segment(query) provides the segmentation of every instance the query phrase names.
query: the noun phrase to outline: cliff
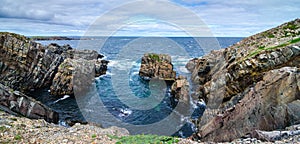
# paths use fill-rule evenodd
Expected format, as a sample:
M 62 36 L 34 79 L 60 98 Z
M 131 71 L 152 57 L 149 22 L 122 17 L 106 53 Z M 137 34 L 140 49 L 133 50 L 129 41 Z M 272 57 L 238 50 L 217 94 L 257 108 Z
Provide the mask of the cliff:
M 84 64 L 88 64 L 92 67 L 87 71 L 85 71 L 85 74 L 91 74 L 95 76 L 99 76 L 106 73 L 108 61 L 100 59 L 104 56 L 92 50 L 75 50 L 68 45 L 60 46 L 56 44 L 51 44 L 47 46 L 44 46 L 18 34 L 9 33 L 0 33 L 0 77 L 1 81 L 0 83 L 1 87 L 0 91 L 1 103 L 0 102 L 1 107 L 7 111 L 13 112 L 31 118 L 43 118 L 48 121 L 58 123 L 58 114 L 40 103 L 23 94 L 34 90 L 47 87 L 51 87 L 50 90 L 51 94 L 55 96 L 61 96 L 66 94 L 70 95 L 74 95 L 73 82 L 73 76 L 75 72 L 74 69 L 81 72 L 85 66 Z M 17 96 L 14 92 L 18 92 Z M 37 112 L 33 114 L 32 112 Z
M 255 130 L 263 130 L 267 131 L 284 128 L 291 125 L 300 123 L 300 116 L 299 112 L 300 106 L 300 87 L 299 83 L 300 51 L 300 19 L 283 24 L 277 27 L 249 37 L 228 48 L 212 52 L 205 56 L 191 60 L 186 66 L 192 73 L 192 80 L 195 86 L 195 96 L 206 101 L 208 108 L 205 112 L 198 127 L 199 128 L 198 135 L 203 141 L 217 141 L 215 142 L 228 141 L 242 137 L 254 137 Z

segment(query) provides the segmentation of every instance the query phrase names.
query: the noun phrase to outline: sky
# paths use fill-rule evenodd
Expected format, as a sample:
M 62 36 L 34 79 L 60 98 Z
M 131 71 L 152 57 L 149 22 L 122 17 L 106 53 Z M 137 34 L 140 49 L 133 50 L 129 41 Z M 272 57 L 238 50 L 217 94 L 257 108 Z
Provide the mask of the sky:
M 0 0 L 0 31 L 5 31 L 17 33 L 28 36 L 77 36 L 90 35 L 137 36 L 206 36 L 229 37 L 246 37 L 271 28 L 300 17 L 300 0 L 253 0 L 249 1 L 241 0 L 153 0 L 138 0 L 140 1 L 132 0 L 54 0 L 41 1 L 39 0 Z

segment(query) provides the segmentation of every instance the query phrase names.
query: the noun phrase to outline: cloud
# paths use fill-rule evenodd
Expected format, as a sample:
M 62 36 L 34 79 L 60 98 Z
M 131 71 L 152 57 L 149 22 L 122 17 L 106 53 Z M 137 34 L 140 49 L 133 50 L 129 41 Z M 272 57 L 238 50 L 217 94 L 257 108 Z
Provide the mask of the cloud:
M 104 1 L 94 0 L 71 0 L 50 1 L 28 0 L 24 1 L 20 0 L 2 0 L 0 8 L 0 22 L 1 24 L 0 31 L 10 31 L 20 33 L 27 35 L 82 35 L 95 21 L 102 31 L 97 34 L 110 34 L 121 27 L 116 34 L 123 35 L 169 35 L 185 35 L 184 31 L 201 31 L 204 25 L 195 20 L 195 15 L 207 24 L 215 36 L 248 36 L 278 25 L 282 23 L 299 17 L 300 9 L 300 1 L 296 0 L 288 0 L 284 1 L 276 0 L 267 0 L 263 1 L 259 0 L 247 1 L 233 0 L 229 1 L 217 0 L 171 0 L 177 7 L 162 5 L 165 1 L 143 1 L 136 1 L 108 0 Z M 141 4 L 134 6 L 134 3 Z M 131 7 L 125 7 L 131 4 Z

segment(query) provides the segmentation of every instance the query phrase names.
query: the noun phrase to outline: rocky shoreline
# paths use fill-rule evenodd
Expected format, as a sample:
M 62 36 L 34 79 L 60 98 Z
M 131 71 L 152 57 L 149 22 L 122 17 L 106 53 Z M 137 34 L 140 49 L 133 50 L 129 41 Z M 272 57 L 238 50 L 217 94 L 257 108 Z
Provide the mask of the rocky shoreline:
M 167 81 L 171 84 L 171 92 L 173 97 L 188 102 L 189 94 L 192 93 L 192 97 L 198 101 L 205 101 L 207 108 L 202 116 L 195 123 L 198 131 L 188 139 L 180 139 L 179 143 L 218 142 L 249 143 L 272 142 L 285 143 L 300 142 L 300 126 L 300 99 L 300 19 L 283 24 L 277 27 L 249 37 L 228 48 L 214 51 L 200 58 L 194 58 L 187 63 L 186 67 L 191 73 L 192 84 L 183 76 L 176 76 L 176 71 L 174 71 L 170 56 L 163 54 L 144 54 L 139 74 L 143 78 L 147 80 L 152 78 Z M 127 130 L 115 127 L 107 129 L 101 128 L 92 124 L 86 125 L 75 124 L 73 127 L 67 128 L 52 124 L 58 122 L 58 114 L 43 104 L 27 96 L 26 93 L 37 89 L 48 87 L 52 96 L 74 95 L 75 90 L 81 92 L 88 88 L 95 77 L 105 74 L 107 69 L 108 61 L 102 60 L 104 56 L 92 50 L 75 50 L 68 45 L 61 46 L 54 44 L 43 46 L 23 36 L 11 33 L 0 33 L 0 101 L 0 108 L 9 113 L 34 119 L 45 119 L 43 120 L 30 120 L 26 118 L 13 116 L 0 111 L 0 128 L 1 142 L 50 143 L 116 143 L 107 135 L 126 136 L 130 135 Z M 81 79 L 76 79 L 76 73 L 89 73 Z M 74 81 L 80 84 L 74 86 Z M 193 87 L 190 93 L 190 86 Z M 56 131 L 60 135 L 55 135 Z
M 91 75 L 91 79 L 106 73 L 108 61 L 100 59 L 104 57 L 104 56 L 92 50 L 75 50 L 68 45 L 60 46 L 56 44 L 51 44 L 47 46 L 42 46 L 41 44 L 34 42 L 23 36 L 11 33 L 0 33 L 0 70 L 1 88 L 0 90 L 1 102 L 0 102 L 2 109 L 8 112 L 14 113 L 31 118 L 42 118 L 49 122 L 58 123 L 58 114 L 43 104 L 38 102 L 26 95 L 28 92 L 43 88 L 50 88 L 50 93 L 54 96 L 61 96 L 68 95 L 72 96 L 74 93 L 73 87 L 74 76 L 73 74 L 75 69 L 79 72 L 83 71 Z M 88 87 L 92 80 L 82 82 Z M 87 65 L 91 66 L 88 70 L 83 68 Z M 77 81 L 75 82 L 79 83 L 82 81 Z
M 283 129 L 291 125 L 300 123 L 300 87 L 299 83 L 300 51 L 300 19 L 297 19 L 272 29 L 247 38 L 236 44 L 228 48 L 217 51 L 213 51 L 209 54 L 199 59 L 193 59 L 187 64 L 187 68 L 192 72 L 192 76 L 193 84 L 196 86 L 194 95 L 200 99 L 204 99 L 208 106 L 198 126 L 199 130 L 197 134 L 198 138 L 205 141 L 223 142 L 232 140 L 242 137 L 257 137 L 255 130 L 273 131 L 271 130 Z

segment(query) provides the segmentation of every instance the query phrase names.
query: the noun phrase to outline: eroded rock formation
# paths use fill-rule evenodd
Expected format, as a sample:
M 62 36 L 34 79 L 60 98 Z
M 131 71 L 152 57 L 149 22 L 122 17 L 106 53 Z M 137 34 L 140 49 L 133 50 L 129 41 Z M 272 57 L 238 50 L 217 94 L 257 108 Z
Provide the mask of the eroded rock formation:
M 4 85 L 1 90 L 1 105 L 3 109 L 32 118 L 43 118 L 51 122 L 57 122 L 56 114 L 44 105 L 36 101 L 21 93 L 25 93 L 37 89 L 51 86 L 51 93 L 54 95 L 59 96 L 67 94 L 70 95 L 74 94 L 74 82 L 82 82 L 73 79 L 73 76 L 76 71 L 83 71 L 86 73 L 79 73 L 91 76 L 89 81 L 85 80 L 84 85 L 88 86 L 87 82 L 91 83 L 95 76 L 99 76 L 106 73 L 108 61 L 101 59 L 103 56 L 92 50 L 74 50 L 68 45 L 60 46 L 56 44 L 51 44 L 47 46 L 43 46 L 40 44 L 34 42 L 23 36 L 11 33 L 0 33 L 0 77 L 1 81 L 0 83 Z M 21 98 L 20 98 L 14 93 L 10 93 L 11 90 L 20 92 Z M 76 87 L 80 89 L 80 85 Z
M 141 77 L 146 79 L 155 78 L 163 80 L 169 80 L 174 81 L 176 78 L 176 73 L 173 69 L 173 66 L 171 62 L 171 57 L 168 55 L 164 54 L 160 54 L 148 53 L 150 54 L 145 54 L 142 58 L 141 65 L 140 69 L 139 74 Z
M 299 115 L 296 111 L 300 109 L 299 101 L 300 99 L 299 76 L 300 58 L 300 19 L 286 23 L 280 26 L 247 38 L 228 48 L 212 52 L 200 58 L 191 60 L 186 66 L 192 73 L 192 80 L 196 90 L 194 95 L 206 101 L 207 105 L 207 109 L 201 119 L 200 125 L 198 125 L 199 130 L 198 134 L 202 140 L 209 141 L 230 141 L 237 138 L 248 136 L 256 130 L 272 130 L 281 129 L 290 125 L 300 123 L 300 119 Z

